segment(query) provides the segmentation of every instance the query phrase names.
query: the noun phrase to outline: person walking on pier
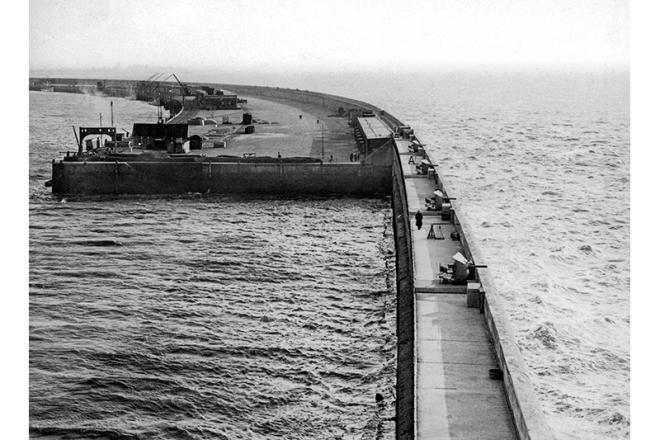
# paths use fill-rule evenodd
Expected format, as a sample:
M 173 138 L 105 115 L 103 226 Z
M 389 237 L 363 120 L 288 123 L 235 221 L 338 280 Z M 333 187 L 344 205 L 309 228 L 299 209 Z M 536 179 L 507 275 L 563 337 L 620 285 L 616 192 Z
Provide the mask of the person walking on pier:
M 415 215 L 416 225 L 419 231 L 422 227 L 423 221 L 423 215 L 419 209 Z

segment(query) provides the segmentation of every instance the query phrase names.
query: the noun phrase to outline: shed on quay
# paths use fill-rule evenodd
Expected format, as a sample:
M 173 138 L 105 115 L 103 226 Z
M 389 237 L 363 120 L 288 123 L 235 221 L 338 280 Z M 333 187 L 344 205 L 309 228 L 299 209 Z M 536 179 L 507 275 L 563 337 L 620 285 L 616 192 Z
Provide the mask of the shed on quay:
M 379 119 L 373 116 L 371 117 L 357 117 L 357 127 L 361 136 L 364 141 L 363 151 L 360 152 L 367 155 L 379 148 L 392 139 L 393 135 L 392 131 Z

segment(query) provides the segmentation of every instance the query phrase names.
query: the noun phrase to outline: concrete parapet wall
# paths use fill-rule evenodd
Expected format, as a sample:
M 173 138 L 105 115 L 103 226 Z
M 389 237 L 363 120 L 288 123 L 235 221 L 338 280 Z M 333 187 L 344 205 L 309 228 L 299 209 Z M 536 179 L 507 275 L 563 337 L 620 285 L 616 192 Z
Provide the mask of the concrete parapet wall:
M 395 236 L 397 287 L 397 368 L 396 437 L 399 440 L 415 438 L 416 429 L 415 416 L 415 403 L 416 397 L 415 386 L 415 303 L 413 263 L 414 263 L 408 204 L 400 157 L 395 150 L 396 146 L 391 146 L 393 151 L 392 182 L 393 228 Z
M 381 110 L 370 104 L 348 98 L 316 92 L 295 89 L 255 86 L 250 86 L 231 84 L 215 84 L 219 87 L 230 90 L 241 95 L 256 96 L 266 98 L 300 102 L 320 106 L 335 112 L 342 106 L 346 111 L 350 108 L 355 108 L 372 111 L 376 113 Z
M 387 185 L 391 185 L 390 167 L 354 164 L 276 164 L 214 163 L 207 167 L 208 188 L 213 192 L 243 192 L 274 193 L 339 194 L 360 195 L 382 195 L 390 193 Z
M 390 194 L 392 185 L 391 166 L 363 164 L 277 163 L 149 162 L 79 162 L 53 161 L 53 192 L 64 194 L 174 194 L 187 192 L 293 194 L 376 196 Z
M 321 106 L 328 109 L 333 112 L 337 112 L 341 108 L 347 111 L 352 108 L 373 112 L 393 131 L 404 124 L 391 114 L 368 103 L 357 100 L 334 95 L 311 91 L 293 89 L 256 86 L 250 86 L 231 84 L 215 84 L 215 86 L 231 90 L 241 95 L 256 96 L 271 99 L 275 99 L 301 102 Z

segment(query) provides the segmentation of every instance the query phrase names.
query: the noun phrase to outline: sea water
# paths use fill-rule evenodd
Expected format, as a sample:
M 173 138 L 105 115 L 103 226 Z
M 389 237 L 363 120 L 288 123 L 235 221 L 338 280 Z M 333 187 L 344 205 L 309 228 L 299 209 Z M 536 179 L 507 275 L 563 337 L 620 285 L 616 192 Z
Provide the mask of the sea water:
M 280 199 L 272 197 L 225 197 L 194 194 L 166 197 L 54 197 L 43 185 L 50 176 L 50 160 L 75 144 L 70 124 L 93 125 L 98 112 L 108 111 L 110 98 L 54 93 L 30 92 L 30 435 L 52 438 L 187 438 L 195 439 L 286 438 L 393 438 L 396 359 L 394 252 L 389 199 Z M 114 99 L 117 126 L 123 127 L 131 121 L 155 121 L 156 109 L 140 102 Z M 385 398 L 377 404 L 376 392 Z

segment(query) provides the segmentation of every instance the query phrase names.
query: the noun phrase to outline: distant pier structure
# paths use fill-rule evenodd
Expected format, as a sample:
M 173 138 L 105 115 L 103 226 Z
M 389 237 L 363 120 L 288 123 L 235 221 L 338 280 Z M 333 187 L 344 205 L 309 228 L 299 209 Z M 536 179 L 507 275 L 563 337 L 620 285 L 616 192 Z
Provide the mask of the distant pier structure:
M 207 85 L 189 85 L 181 82 L 175 74 L 172 74 L 163 81 L 157 81 L 152 78 L 147 80 L 138 82 L 136 88 L 136 98 L 140 100 L 149 101 L 160 101 L 166 108 L 171 106 L 175 107 L 184 102 L 187 109 L 213 110 L 240 109 L 238 96 L 234 94 L 230 94 L 221 89 Z M 167 81 L 170 77 L 174 78 L 175 82 Z
M 125 81 L 111 80 L 101 80 L 96 82 L 96 87 L 97 91 L 107 96 L 120 97 L 124 97 L 135 96 L 135 85 Z
M 204 110 L 225 110 L 240 109 L 241 101 L 237 95 L 213 86 L 201 84 L 190 85 L 180 82 L 174 73 L 163 80 L 158 80 L 158 74 L 147 79 L 138 81 L 132 80 L 61 78 L 29 78 L 29 91 L 46 91 L 55 92 L 100 94 L 106 96 L 132 98 L 162 106 L 174 113 L 178 112 L 185 104 L 186 108 Z M 171 76 L 176 80 L 170 80 Z

